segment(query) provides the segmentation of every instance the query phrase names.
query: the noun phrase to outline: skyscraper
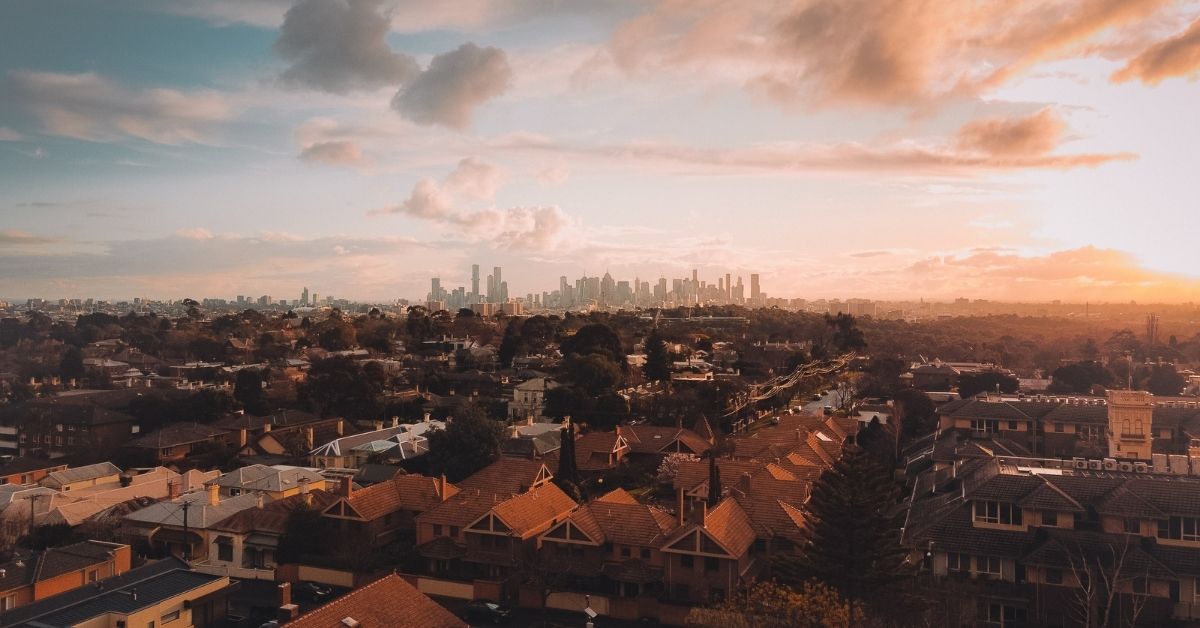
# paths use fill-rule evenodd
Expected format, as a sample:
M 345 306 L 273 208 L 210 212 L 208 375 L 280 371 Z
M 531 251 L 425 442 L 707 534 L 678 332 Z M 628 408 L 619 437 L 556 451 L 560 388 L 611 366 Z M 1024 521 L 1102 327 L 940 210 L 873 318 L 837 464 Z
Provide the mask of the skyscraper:
M 478 264 L 473 264 L 472 267 L 471 300 L 477 300 L 480 293 L 480 268 Z
M 500 266 L 495 266 L 493 274 L 494 286 L 494 293 L 489 301 L 496 303 L 499 302 L 504 302 L 503 285 L 502 270 Z
M 754 303 L 758 303 L 762 296 L 760 288 L 760 278 L 759 274 L 755 273 L 750 275 L 750 285 L 751 283 L 750 292 L 751 290 L 750 298 Z
M 309 306 L 309 291 L 307 287 L 304 287 L 301 295 L 300 302 L 300 306 Z

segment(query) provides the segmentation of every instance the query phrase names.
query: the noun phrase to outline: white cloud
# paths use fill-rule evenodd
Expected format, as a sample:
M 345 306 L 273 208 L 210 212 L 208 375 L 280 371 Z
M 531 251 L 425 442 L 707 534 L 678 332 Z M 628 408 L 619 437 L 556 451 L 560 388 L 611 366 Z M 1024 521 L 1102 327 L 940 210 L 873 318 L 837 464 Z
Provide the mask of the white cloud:
M 36 117 L 48 133 L 84 140 L 107 141 L 122 138 L 134 138 L 162 144 L 211 143 L 211 135 L 218 124 L 230 118 L 234 112 L 225 97 L 213 91 L 197 91 L 185 92 L 166 88 L 140 89 L 122 87 L 94 73 L 70 74 L 43 72 L 15 71 L 7 74 L 6 93 L 1 99 L 10 100 Z
M 0 141 L 20 141 L 24 139 L 24 136 L 18 132 L 8 127 L 0 127 Z

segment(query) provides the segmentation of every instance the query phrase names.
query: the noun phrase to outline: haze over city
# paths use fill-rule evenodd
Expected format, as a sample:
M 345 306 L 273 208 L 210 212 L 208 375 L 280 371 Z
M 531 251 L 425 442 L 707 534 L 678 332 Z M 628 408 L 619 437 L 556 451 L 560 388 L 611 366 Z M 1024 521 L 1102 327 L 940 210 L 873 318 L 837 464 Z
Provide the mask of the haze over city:
M 642 278 L 762 274 L 763 290 L 780 297 L 1114 301 L 1190 301 L 1200 292 L 1195 260 L 1194 183 L 1200 44 L 1197 3 L 1155 0 L 977 3 L 908 2 L 514 2 L 256 1 L 85 2 L 12 0 L 0 11 L 0 298 L 170 298 L 294 293 L 303 286 L 357 300 L 423 299 L 432 275 L 455 287 L 468 283 L 471 263 L 505 266 L 515 296 L 552 290 L 561 275 Z

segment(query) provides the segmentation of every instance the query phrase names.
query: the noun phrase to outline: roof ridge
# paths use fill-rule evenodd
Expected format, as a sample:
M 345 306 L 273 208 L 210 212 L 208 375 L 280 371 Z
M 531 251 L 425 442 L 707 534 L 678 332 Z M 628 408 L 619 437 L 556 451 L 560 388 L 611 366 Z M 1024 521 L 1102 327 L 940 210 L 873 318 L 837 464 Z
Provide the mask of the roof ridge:
M 1082 510 L 1085 510 L 1080 503 L 1043 475 L 1039 474 L 1035 476 L 1043 481 L 1043 485 L 1049 487 L 1074 505 Z

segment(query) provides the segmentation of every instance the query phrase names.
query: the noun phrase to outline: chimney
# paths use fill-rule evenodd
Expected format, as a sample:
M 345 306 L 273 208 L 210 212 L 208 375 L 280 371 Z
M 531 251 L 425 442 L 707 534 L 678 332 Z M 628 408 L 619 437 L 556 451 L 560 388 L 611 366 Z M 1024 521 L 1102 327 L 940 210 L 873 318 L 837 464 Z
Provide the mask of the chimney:
M 440 497 L 441 501 L 445 501 L 448 499 L 447 486 L 447 481 L 446 476 L 443 472 L 438 481 L 438 490 Z
M 748 472 L 744 472 L 740 475 L 738 486 L 740 491 L 748 495 L 751 491 L 751 474 Z
M 308 449 L 311 449 L 316 446 L 314 442 L 315 438 L 314 428 L 310 427 L 306 427 L 304 430 L 304 434 Z
M 677 489 L 677 524 L 681 526 L 684 524 L 685 518 L 685 511 L 684 507 L 685 501 L 684 493 L 682 488 Z
M 374 420 L 373 425 L 374 431 L 378 431 L 383 429 L 383 421 L 381 420 Z
M 171 499 L 175 499 L 181 496 L 181 486 L 182 478 L 178 481 L 168 481 L 168 497 Z
M 239 448 L 247 446 L 248 441 L 248 433 L 246 428 L 239 428 Z
M 313 500 L 308 480 L 303 478 L 300 482 L 300 491 L 303 501 L 306 506 L 311 506 Z
M 339 437 L 344 435 L 344 419 L 338 418 L 336 424 L 336 432 Z
M 208 492 L 208 504 L 214 506 L 219 504 L 221 502 L 219 493 L 220 487 L 215 481 L 207 486 Z
M 280 623 L 287 623 L 299 616 L 299 606 L 291 601 L 291 583 L 287 582 L 283 582 L 278 585 L 278 598 L 280 603 L 278 608 L 277 615 Z
M 395 428 L 399 426 L 399 418 L 398 416 L 394 416 L 392 417 L 391 418 L 391 427 Z
M 343 476 L 341 479 L 341 492 L 344 497 L 349 498 L 353 496 L 353 478 L 350 476 Z
M 277 594 L 280 608 L 290 605 L 292 603 L 291 582 L 282 582 L 277 587 Z
M 431 415 L 429 412 L 425 412 L 423 418 L 423 422 L 425 423 L 429 423 L 431 419 Z
M 263 424 L 263 433 L 265 434 L 270 432 L 272 428 L 272 422 L 268 422 Z

